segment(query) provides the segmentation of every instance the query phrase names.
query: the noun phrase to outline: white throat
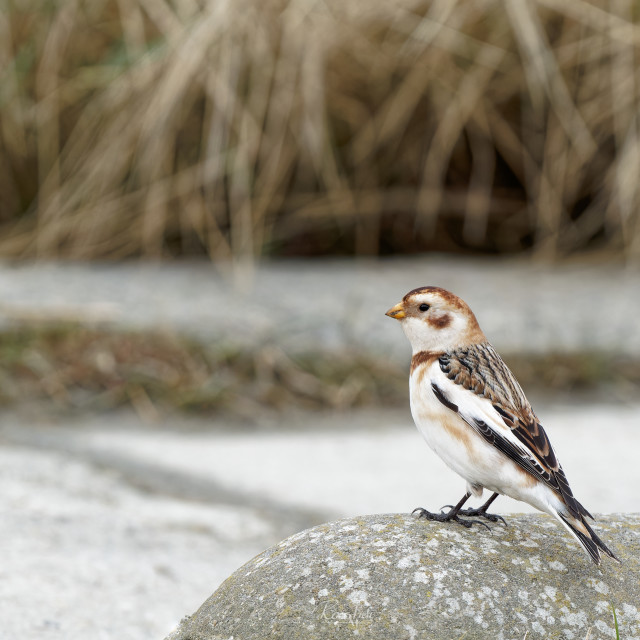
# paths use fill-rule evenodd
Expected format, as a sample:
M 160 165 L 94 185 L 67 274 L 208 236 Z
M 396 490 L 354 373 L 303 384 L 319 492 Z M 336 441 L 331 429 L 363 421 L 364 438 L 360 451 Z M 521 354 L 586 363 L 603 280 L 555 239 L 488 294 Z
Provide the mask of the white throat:
M 449 325 L 442 328 L 435 328 L 426 323 L 423 319 L 414 317 L 408 317 L 402 321 L 402 327 L 412 347 L 413 355 L 422 351 L 431 352 L 440 352 L 452 350 L 460 346 L 460 338 L 466 334 L 467 328 L 467 323 L 466 319 L 454 314 Z

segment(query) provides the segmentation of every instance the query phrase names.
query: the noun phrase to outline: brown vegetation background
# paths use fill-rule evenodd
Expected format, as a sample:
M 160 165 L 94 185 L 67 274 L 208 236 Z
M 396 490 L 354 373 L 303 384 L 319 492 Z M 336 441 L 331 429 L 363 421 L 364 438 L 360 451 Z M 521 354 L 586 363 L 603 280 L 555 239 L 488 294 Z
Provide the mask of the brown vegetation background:
M 0 0 L 0 257 L 97 258 L 208 256 L 214 260 L 245 260 L 267 255 L 372 255 L 440 250 L 500 253 L 528 251 L 550 259 L 593 250 L 637 260 L 640 255 L 639 24 L 640 5 L 631 1 L 539 0 L 422 1 L 390 0 Z

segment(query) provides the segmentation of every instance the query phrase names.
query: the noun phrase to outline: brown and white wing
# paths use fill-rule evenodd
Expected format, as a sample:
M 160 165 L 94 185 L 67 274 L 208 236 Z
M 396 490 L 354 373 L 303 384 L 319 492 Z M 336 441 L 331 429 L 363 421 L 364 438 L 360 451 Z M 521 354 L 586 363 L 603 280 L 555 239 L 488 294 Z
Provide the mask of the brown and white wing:
M 432 389 L 437 398 L 446 406 L 457 413 L 482 437 L 523 469 L 555 491 L 563 500 L 570 514 L 578 518 L 584 515 L 591 516 L 574 497 L 564 472 L 558 461 L 545 431 L 535 415 L 520 386 L 511 372 L 490 343 L 483 343 L 446 353 L 439 358 L 439 369 L 431 378 Z

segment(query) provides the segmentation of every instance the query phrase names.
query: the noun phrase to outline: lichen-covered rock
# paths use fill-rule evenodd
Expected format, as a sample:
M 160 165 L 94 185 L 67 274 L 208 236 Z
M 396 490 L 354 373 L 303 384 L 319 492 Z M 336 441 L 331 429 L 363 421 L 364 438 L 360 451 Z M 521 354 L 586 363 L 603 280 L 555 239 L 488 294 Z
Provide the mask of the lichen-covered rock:
M 477 526 L 469 530 L 452 523 L 435 523 L 404 515 L 375 515 L 337 521 L 300 532 L 265 551 L 236 571 L 191 617 L 186 619 L 166 640 L 196 640 L 337 639 L 362 637 L 371 640 L 437 639 L 446 640 L 553 638 L 572 640 L 615 638 L 612 605 L 617 615 L 621 639 L 640 640 L 640 514 L 601 516 L 595 528 L 622 560 L 622 566 L 605 557 L 600 568 L 594 566 L 579 546 L 547 515 L 510 516 L 507 527 L 493 524 L 491 532 Z

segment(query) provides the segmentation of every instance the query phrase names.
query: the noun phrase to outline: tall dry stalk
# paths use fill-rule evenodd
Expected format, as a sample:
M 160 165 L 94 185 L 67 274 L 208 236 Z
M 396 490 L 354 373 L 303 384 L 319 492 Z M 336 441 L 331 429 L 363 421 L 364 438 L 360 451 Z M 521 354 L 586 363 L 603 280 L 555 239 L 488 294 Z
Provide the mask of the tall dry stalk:
M 11 257 L 119 258 L 140 255 L 152 257 L 206 253 L 213 259 L 247 264 L 262 253 L 321 252 L 374 253 L 455 246 L 494 251 L 532 250 L 549 259 L 591 247 L 640 259 L 639 12 L 632 1 L 547 0 L 528 1 L 395 0 L 55 0 L 44 7 L 36 0 L 0 1 L 0 255 Z

